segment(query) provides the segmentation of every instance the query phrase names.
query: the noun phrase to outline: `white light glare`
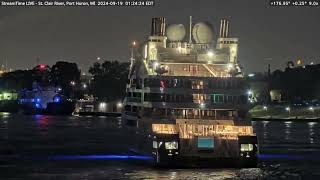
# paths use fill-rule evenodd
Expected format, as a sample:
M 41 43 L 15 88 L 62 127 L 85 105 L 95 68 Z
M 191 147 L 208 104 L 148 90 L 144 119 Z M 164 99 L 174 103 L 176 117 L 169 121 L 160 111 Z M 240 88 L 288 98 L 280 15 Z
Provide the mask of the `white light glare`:
M 121 102 L 118 102 L 117 105 L 117 107 L 121 108 L 123 105 Z
M 158 62 L 154 62 L 153 64 L 153 68 L 156 69 L 158 69 L 156 68 L 160 65 L 159 64 Z
M 229 69 L 233 69 L 234 67 L 235 66 L 231 63 L 229 63 L 228 66 Z
M 208 51 L 207 54 L 209 57 L 213 57 L 214 53 L 212 51 Z

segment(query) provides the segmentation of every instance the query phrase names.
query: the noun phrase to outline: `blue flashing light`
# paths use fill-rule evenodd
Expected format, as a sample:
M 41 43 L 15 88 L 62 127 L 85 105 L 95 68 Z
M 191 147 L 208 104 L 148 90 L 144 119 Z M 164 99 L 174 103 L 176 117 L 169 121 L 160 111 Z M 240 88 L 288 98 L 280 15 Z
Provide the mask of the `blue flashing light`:
M 36 108 L 40 108 L 42 106 L 38 103 L 36 103 Z
M 54 100 L 54 102 L 58 102 L 57 103 L 61 101 L 61 98 L 59 97 L 55 97 Z
M 36 102 L 39 102 L 37 103 L 41 102 L 41 99 L 40 98 L 36 98 Z
M 146 156 L 130 155 L 52 155 L 54 156 L 38 157 L 32 157 L 32 159 L 43 160 L 147 160 L 152 160 L 154 159 L 150 156 Z

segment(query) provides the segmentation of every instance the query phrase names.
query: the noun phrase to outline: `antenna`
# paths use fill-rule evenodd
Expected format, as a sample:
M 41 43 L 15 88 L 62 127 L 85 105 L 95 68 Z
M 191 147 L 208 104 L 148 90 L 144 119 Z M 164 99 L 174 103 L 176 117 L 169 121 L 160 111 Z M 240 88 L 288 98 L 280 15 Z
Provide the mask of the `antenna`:
M 192 26 L 192 16 L 190 16 L 189 27 L 189 44 L 193 43 L 192 42 L 191 36 Z

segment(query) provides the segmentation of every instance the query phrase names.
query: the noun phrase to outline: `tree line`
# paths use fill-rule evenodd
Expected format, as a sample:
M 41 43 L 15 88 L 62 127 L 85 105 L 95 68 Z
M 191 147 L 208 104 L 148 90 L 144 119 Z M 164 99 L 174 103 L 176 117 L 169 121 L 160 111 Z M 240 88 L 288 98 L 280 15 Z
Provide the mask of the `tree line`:
M 85 94 L 92 94 L 99 99 L 102 100 L 110 101 L 121 98 L 125 95 L 125 90 L 129 67 L 129 63 L 123 63 L 116 61 L 112 61 L 96 62 L 90 66 L 89 71 L 91 75 L 89 82 L 83 81 L 81 79 L 81 72 L 77 64 L 63 61 L 58 61 L 52 66 L 45 65 L 41 64 L 29 70 L 17 70 L 10 72 L 3 73 L 0 77 L 0 86 L 2 90 L 14 90 L 18 92 L 25 90 L 31 90 L 34 83 L 38 83 L 41 87 L 53 86 L 61 88 L 61 93 L 69 98 L 73 94 L 77 98 L 81 98 Z M 83 88 L 84 83 L 86 88 Z

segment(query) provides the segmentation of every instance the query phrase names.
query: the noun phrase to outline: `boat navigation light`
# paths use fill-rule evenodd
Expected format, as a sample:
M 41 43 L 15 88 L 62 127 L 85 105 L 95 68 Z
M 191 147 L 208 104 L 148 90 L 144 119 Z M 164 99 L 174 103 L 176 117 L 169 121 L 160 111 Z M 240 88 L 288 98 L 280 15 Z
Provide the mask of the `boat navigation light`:
M 60 102 L 61 98 L 60 100 L 60 97 L 55 97 L 54 100 L 54 102 Z

